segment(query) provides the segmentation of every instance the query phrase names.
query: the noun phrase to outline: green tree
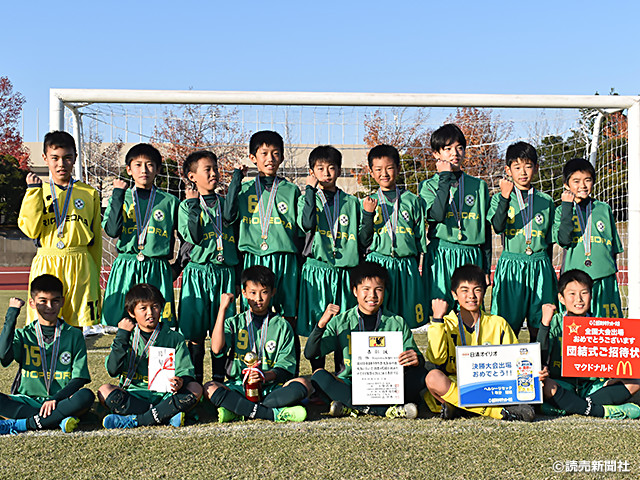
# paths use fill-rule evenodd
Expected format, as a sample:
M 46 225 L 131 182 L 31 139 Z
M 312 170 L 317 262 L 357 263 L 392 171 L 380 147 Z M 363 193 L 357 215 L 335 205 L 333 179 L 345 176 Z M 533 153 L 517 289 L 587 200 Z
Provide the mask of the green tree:
M 21 169 L 19 160 L 12 156 L 8 155 L 0 155 L 0 224 L 5 225 L 17 225 L 17 219 L 20 206 L 26 190 L 26 178 L 28 171 Z

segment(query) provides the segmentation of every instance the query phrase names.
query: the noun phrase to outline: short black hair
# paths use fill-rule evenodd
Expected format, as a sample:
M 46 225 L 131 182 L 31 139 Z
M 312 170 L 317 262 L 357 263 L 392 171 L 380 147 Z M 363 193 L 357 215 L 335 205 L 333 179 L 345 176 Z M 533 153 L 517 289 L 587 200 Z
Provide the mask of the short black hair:
M 56 294 L 63 296 L 63 285 L 61 281 L 56 277 L 52 275 L 48 274 L 43 274 L 33 279 L 30 284 L 30 294 L 33 299 L 37 294 L 42 292 Z
M 474 264 L 466 264 L 455 269 L 451 278 L 451 291 L 455 292 L 462 282 L 476 283 L 483 287 L 485 293 L 487 288 L 486 281 L 486 274 L 480 267 Z
M 212 152 L 205 150 L 201 150 L 192 153 L 187 156 L 183 163 L 183 174 L 186 179 L 188 172 L 195 172 L 197 168 L 198 161 L 204 158 L 208 159 L 214 162 L 217 168 L 218 159 L 216 155 Z
M 362 284 L 365 279 L 380 278 L 385 286 L 385 290 L 388 282 L 388 272 L 386 268 L 379 263 L 368 261 L 364 261 L 352 269 L 350 273 L 350 286 L 351 290 L 355 289 L 358 285 Z
M 590 275 L 585 272 L 581 270 L 576 269 L 572 269 L 564 272 L 560 277 L 558 281 L 558 293 L 563 294 L 568 284 L 572 282 L 576 282 L 587 287 L 590 293 L 592 292 L 593 280 Z
M 250 154 L 255 156 L 259 148 L 263 145 L 273 146 L 279 148 L 282 158 L 284 158 L 284 144 L 282 136 L 278 132 L 267 130 L 255 132 L 251 137 L 249 143 L 249 150 Z
M 531 161 L 534 165 L 538 165 L 538 157 L 536 149 L 532 145 L 528 143 L 523 141 L 519 141 L 510 145 L 507 149 L 506 154 L 506 165 L 509 166 L 513 163 L 519 160 Z
M 260 265 L 254 265 L 243 270 L 241 274 L 241 284 L 243 289 L 246 288 L 247 282 L 252 282 L 274 290 L 276 278 L 274 273 L 267 267 Z
M 563 180 L 564 184 L 568 184 L 570 177 L 576 172 L 584 172 L 590 174 L 594 183 L 595 183 L 596 179 L 596 174 L 595 170 L 593 166 L 590 162 L 585 159 L 581 158 L 573 158 L 567 162 L 563 168 Z
M 43 145 L 43 152 L 46 156 L 48 148 L 72 148 L 75 154 L 77 154 L 77 150 L 75 140 L 72 135 L 67 132 L 63 131 L 52 131 L 45 134 Z
M 134 311 L 137 305 L 142 302 L 150 302 L 159 304 L 163 309 L 165 304 L 165 300 L 162 294 L 158 288 L 150 284 L 144 283 L 134 285 L 130 288 L 125 297 L 125 310 L 130 313 Z
M 400 166 L 400 156 L 398 151 L 396 147 L 389 145 L 385 144 L 381 144 L 374 147 L 369 151 L 368 156 L 368 161 L 369 167 L 372 167 L 374 159 L 385 157 L 391 158 L 398 167 Z
M 341 168 L 342 162 L 342 155 L 340 151 L 334 147 L 330 145 L 322 145 L 314 148 L 311 152 L 309 156 L 309 168 L 313 169 L 318 161 L 324 161 L 336 166 L 337 168 Z
M 126 155 L 125 161 L 128 167 L 134 159 L 141 157 L 145 158 L 155 163 L 159 170 L 162 165 L 162 157 L 158 149 L 150 144 L 146 143 L 140 143 L 130 148 Z
M 433 152 L 439 152 L 445 147 L 457 141 L 461 145 L 466 149 L 467 144 L 466 139 L 461 129 L 456 124 L 445 124 L 433 132 L 430 139 L 431 148 Z

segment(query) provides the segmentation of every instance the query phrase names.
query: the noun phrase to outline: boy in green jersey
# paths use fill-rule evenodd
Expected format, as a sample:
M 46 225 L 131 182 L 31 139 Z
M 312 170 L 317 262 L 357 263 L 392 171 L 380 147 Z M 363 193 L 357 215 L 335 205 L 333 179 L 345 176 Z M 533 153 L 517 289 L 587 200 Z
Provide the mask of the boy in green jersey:
M 114 189 L 103 218 L 103 229 L 109 237 L 118 239 L 117 245 L 118 255 L 112 266 L 105 290 L 102 317 L 102 324 L 112 327 L 116 327 L 125 314 L 125 296 L 132 286 L 141 282 L 146 282 L 158 287 L 166 301 L 163 306 L 162 321 L 172 322 L 175 317 L 173 278 L 169 262 L 172 257 L 177 224 L 179 200 L 174 196 L 155 187 L 154 181 L 162 165 L 161 153 L 151 145 L 142 143 L 131 148 L 126 155 L 127 173 L 134 179 L 134 186 L 127 190 L 127 183 L 119 179 L 114 180 Z
M 554 203 L 552 198 L 532 187 L 531 182 L 538 169 L 538 156 L 534 147 L 526 142 L 517 142 L 507 147 L 505 172 L 512 180 L 500 179 L 500 192 L 493 195 L 488 217 L 496 233 L 503 235 L 503 251 L 498 261 L 494 277 L 494 285 L 492 293 L 492 313 L 506 319 L 517 336 L 526 317 L 531 342 L 535 341 L 540 323 L 542 304 L 555 302 L 556 295 L 555 289 L 556 277 L 551 261 L 553 244 L 552 235 L 554 216 Z
M 265 267 L 258 264 L 243 270 L 241 277 L 242 294 L 250 306 L 248 311 L 232 317 L 225 317 L 226 309 L 233 301 L 233 295 L 229 293 L 222 294 L 219 312 L 211 339 L 211 347 L 214 354 L 229 353 L 230 362 L 227 373 L 229 380 L 224 384 L 214 381 L 205 384 L 205 395 L 218 409 L 218 421 L 222 423 L 243 418 L 272 420 L 277 422 L 304 421 L 306 417 L 306 409 L 297 404 L 308 396 L 311 389 L 309 381 L 303 378 L 293 378 L 296 366 L 296 357 L 294 349 L 294 333 L 289 323 L 281 316 L 272 314 L 271 301 L 275 293 L 275 274 Z
M 363 262 L 351 271 L 351 288 L 358 305 L 340 314 L 340 306 L 332 304 L 328 305 L 324 314 L 312 331 L 305 347 L 305 357 L 309 359 L 319 358 L 333 352 L 341 351 L 344 358 L 345 369 L 335 376 L 323 369 L 316 369 L 311 378 L 312 385 L 321 396 L 331 402 L 329 414 L 333 416 L 355 415 L 363 413 L 394 418 L 416 418 L 418 411 L 415 401 L 420 399 L 420 391 L 424 389 L 427 372 L 424 359 L 415 343 L 410 329 L 402 318 L 384 309 L 383 304 L 388 276 L 386 269 L 376 262 Z M 352 405 L 352 389 L 351 334 L 355 331 L 398 331 L 403 333 L 403 352 L 399 355 L 398 363 L 404 367 L 404 394 L 406 405 L 386 406 L 376 405 L 358 406 Z
M 111 378 L 120 377 L 119 385 L 105 384 L 98 389 L 98 397 L 101 403 L 113 413 L 104 417 L 103 426 L 108 429 L 168 424 L 177 428 L 184 424 L 185 413 L 195 406 L 202 395 L 202 386 L 194 381 L 194 370 L 184 337 L 179 333 L 172 330 L 166 322 L 159 322 L 165 301 L 158 288 L 145 283 L 133 286 L 126 295 L 125 304 L 128 315 L 118 323 L 118 331 L 111 346 L 111 350 L 104 363 Z M 169 392 L 150 390 L 149 367 L 150 348 L 161 347 L 170 350 L 167 359 L 172 360 L 175 374 L 169 380 Z
M 489 193 L 487 184 L 482 180 L 468 175 L 461 170 L 466 150 L 466 140 L 460 128 L 453 124 L 446 124 L 435 131 L 430 138 L 431 147 L 436 161 L 437 174 L 420 184 L 419 193 L 426 203 L 429 226 L 428 237 L 430 241 L 427 251 L 425 271 L 430 281 L 430 299 L 445 299 L 449 305 L 453 304 L 450 283 L 451 276 L 457 267 L 470 263 L 480 266 L 484 270 L 488 285 L 491 265 L 491 237 L 486 215 L 489 208 Z
M 617 419 L 640 418 L 640 408 L 634 403 L 629 402 L 632 396 L 640 390 L 639 381 L 634 379 L 614 379 L 572 378 L 562 377 L 562 353 L 563 315 L 556 312 L 555 304 L 544 304 L 542 308 L 542 318 L 537 340 L 540 344 L 543 369 L 540 373 L 540 380 L 543 387 L 543 412 L 558 415 L 574 414 Z M 586 272 L 575 269 L 562 274 L 558 283 L 558 299 L 566 311 L 566 316 L 590 316 L 592 280 Z
M 418 196 L 409 191 L 399 188 L 396 183 L 400 168 L 400 157 L 397 149 L 389 145 L 378 145 L 368 152 L 368 162 L 372 177 L 379 185 L 378 191 L 363 200 L 363 240 L 367 250 L 367 260 L 379 263 L 385 267 L 389 274 L 385 303 L 386 308 L 402 317 L 410 328 L 416 328 L 424 325 L 426 320 L 423 302 L 425 295 L 425 284 L 418 268 L 419 255 L 426 250 L 424 203 Z
M 349 289 L 348 271 L 359 263 L 361 250 L 359 238 L 361 213 L 360 204 L 357 198 L 344 192 L 336 186 L 336 181 L 341 174 L 342 154 L 335 148 L 329 145 L 316 147 L 309 155 L 309 175 L 304 196 L 300 198 L 298 205 L 298 225 L 306 235 L 303 255 L 307 257 L 301 271 L 299 302 L 297 322 L 297 334 L 308 336 L 329 303 L 341 305 L 341 311 L 345 311 L 355 305 L 355 299 Z M 324 357 L 311 362 L 313 369 L 324 367 Z M 337 353 L 334 357 L 337 371 L 342 367 L 342 359 Z
M 16 322 L 24 301 L 17 298 L 11 298 L 0 340 L 0 363 L 7 368 L 14 360 L 20 365 L 20 373 L 11 395 L 0 394 L 0 418 L 0 435 L 34 430 L 49 429 L 59 427 L 66 433 L 73 431 L 79 423 L 78 417 L 90 409 L 95 397 L 92 391 L 81 387 L 90 382 L 86 346 L 81 330 L 70 326 L 58 317 L 64 303 L 62 281 L 51 275 L 45 274 L 35 278 L 30 284 L 29 307 L 35 310 L 37 320 L 16 331 Z
M 617 270 L 617 255 L 624 251 L 619 238 L 614 217 L 610 206 L 606 203 L 591 199 L 591 194 L 596 177 L 594 166 L 585 159 L 575 158 L 566 163 L 563 169 L 564 190 L 561 197 L 562 201 L 561 207 L 555 210 L 554 239 L 564 250 L 563 271 L 578 269 L 588 273 L 593 280 L 591 313 L 597 317 L 622 317 L 621 300 L 616 276 Z
M 190 261 L 184 269 L 182 279 L 181 298 L 178 317 L 178 329 L 185 337 L 194 365 L 196 382 L 203 384 L 204 373 L 205 337 L 212 332 L 222 293 L 233 293 L 235 289 L 235 266 L 239 263 L 236 242 L 236 236 L 232 228 L 224 224 L 222 217 L 224 198 L 215 193 L 219 178 L 217 156 L 211 152 L 202 150 L 192 153 L 183 162 L 183 176 L 192 184 L 186 190 L 186 199 L 180 204 L 178 218 L 178 230 L 182 238 L 192 246 L 189 252 Z M 224 381 L 224 358 L 212 356 L 212 370 L 214 379 Z M 232 303 L 227 313 L 231 315 L 236 311 Z

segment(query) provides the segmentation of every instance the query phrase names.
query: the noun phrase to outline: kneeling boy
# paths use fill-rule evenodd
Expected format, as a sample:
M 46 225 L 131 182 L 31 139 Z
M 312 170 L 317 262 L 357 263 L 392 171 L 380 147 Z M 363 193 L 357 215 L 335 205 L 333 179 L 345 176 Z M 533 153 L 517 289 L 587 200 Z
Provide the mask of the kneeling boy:
M 125 296 L 125 307 L 131 318 L 123 318 L 118 324 L 118 331 L 111 346 L 111 351 L 106 360 L 106 368 L 111 377 L 121 376 L 119 385 L 105 384 L 98 389 L 98 397 L 101 403 L 114 413 L 106 416 L 103 421 L 104 428 L 130 428 L 168 423 L 175 427 L 183 426 L 185 412 L 194 407 L 202 395 L 202 388 L 194 379 L 194 369 L 184 337 L 179 333 L 171 330 L 166 322 L 159 322 L 166 301 L 157 288 L 148 284 L 139 284 L 133 286 Z M 165 393 L 148 390 L 148 353 L 151 346 L 175 349 L 174 363 L 175 367 L 175 375 L 171 380 L 171 392 Z
M 293 328 L 281 315 L 273 315 L 271 303 L 276 293 L 275 285 L 276 279 L 275 274 L 265 266 L 255 265 L 244 270 L 241 275 L 242 293 L 249 306 L 249 311 L 225 319 L 225 313 L 234 300 L 233 294 L 222 293 L 217 320 L 212 335 L 211 346 L 214 356 L 229 352 L 228 381 L 224 384 L 214 381 L 205 384 L 205 395 L 218 409 L 218 419 L 221 424 L 246 417 L 252 419 L 256 418 L 281 422 L 293 421 L 300 422 L 306 419 L 306 409 L 297 404 L 308 396 L 311 389 L 310 383 L 304 378 L 293 378 L 296 366 Z M 264 396 L 261 402 L 254 402 L 246 398 L 244 384 L 260 384 Z M 245 356 L 251 352 L 255 354 L 259 363 L 253 368 L 245 369 Z
M 451 294 L 461 307 L 458 312 L 452 310 L 447 315 L 448 305 L 444 299 L 432 299 L 433 319 L 428 329 L 428 338 L 427 359 L 440 368 L 429 371 L 426 382 L 430 393 L 442 404 L 441 418 L 450 419 L 458 415 L 459 396 L 456 373 L 456 346 L 494 345 L 518 343 L 517 338 L 506 320 L 496 315 L 487 315 L 482 309 L 486 285 L 485 273 L 479 266 L 469 264 L 456 268 L 451 279 Z M 466 411 L 498 419 L 532 421 L 534 417 L 533 408 L 529 405 L 515 405 L 502 407 L 463 407 Z
M 640 390 L 639 380 L 627 379 L 566 378 L 561 376 L 563 316 L 559 313 L 555 313 L 556 307 L 552 304 L 545 304 L 542 308 L 542 324 L 538 333 L 538 341 L 541 345 L 541 353 L 544 367 L 540 374 L 544 399 L 543 412 L 562 415 L 571 414 L 618 419 L 633 418 L 640 418 L 640 407 L 633 403 L 627 403 L 633 395 Z M 559 278 L 558 295 L 559 302 L 565 307 L 567 316 L 590 316 L 593 280 L 588 274 L 580 270 L 574 269 L 566 272 Z
M 86 346 L 81 330 L 70 326 L 58 317 L 64 303 L 62 282 L 54 276 L 46 274 L 35 278 L 30 285 L 29 307 L 35 310 L 37 320 L 16 331 L 16 322 L 21 308 L 25 302 L 17 298 L 11 298 L 0 340 L 0 363 L 7 368 L 14 360 L 20 365 L 21 373 L 15 395 L 0 394 L 0 416 L 7 420 L 0 420 L 0 434 L 4 434 L 60 427 L 66 433 L 73 431 L 79 422 L 78 417 L 90 409 L 95 397 L 92 391 L 81 387 L 90 382 L 87 360 Z
M 420 398 L 420 391 L 424 389 L 427 372 L 424 359 L 417 348 L 410 330 L 402 318 L 382 309 L 388 275 L 386 269 L 377 262 L 363 262 L 351 271 L 351 288 L 358 305 L 341 314 L 339 306 L 330 304 L 309 336 L 304 353 L 306 358 L 311 360 L 340 350 L 344 357 L 345 368 L 336 377 L 322 368 L 314 372 L 311 379 L 314 388 L 323 396 L 331 402 L 329 414 L 333 416 L 355 415 L 363 413 L 394 418 L 417 418 L 418 410 L 415 402 L 397 406 L 356 406 L 352 404 L 351 377 L 352 372 L 350 340 L 352 331 L 399 331 L 403 333 L 403 351 L 397 360 L 404 368 L 404 391 L 405 401 L 414 402 Z

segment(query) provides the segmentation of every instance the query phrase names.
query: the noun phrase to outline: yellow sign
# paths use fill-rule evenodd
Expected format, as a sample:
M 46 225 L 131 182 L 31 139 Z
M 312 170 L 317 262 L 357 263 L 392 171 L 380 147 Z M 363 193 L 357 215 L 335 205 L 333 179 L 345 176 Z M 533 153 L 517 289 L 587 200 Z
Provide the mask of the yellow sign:
M 369 347 L 385 347 L 385 340 L 386 340 L 384 336 L 370 336 L 369 339 Z

